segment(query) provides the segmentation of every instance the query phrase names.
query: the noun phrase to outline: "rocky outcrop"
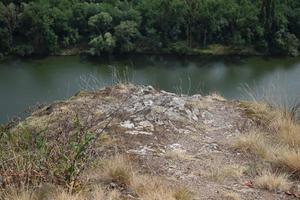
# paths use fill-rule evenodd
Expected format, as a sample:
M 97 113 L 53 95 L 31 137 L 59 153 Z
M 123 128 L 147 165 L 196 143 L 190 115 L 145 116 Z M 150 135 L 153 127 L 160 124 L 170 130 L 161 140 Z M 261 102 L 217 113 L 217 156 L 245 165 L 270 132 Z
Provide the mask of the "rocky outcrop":
M 150 86 L 119 85 L 99 90 L 95 92 L 80 92 L 69 100 L 55 103 L 36 111 L 12 130 L 15 131 L 25 126 L 30 130 L 42 134 L 46 134 L 50 137 L 56 134 L 70 135 L 77 128 L 76 124 L 83 126 L 88 132 L 101 136 L 102 143 L 94 149 L 95 156 L 106 157 L 120 153 L 136 156 L 142 169 L 154 174 L 166 177 L 172 181 L 182 183 L 193 190 L 197 199 L 220 199 L 234 193 L 245 199 L 283 199 L 279 195 L 251 188 L 244 184 L 250 179 L 249 175 L 243 173 L 250 165 L 250 161 L 243 155 L 232 150 L 230 142 L 232 138 L 248 130 L 252 125 L 252 121 L 246 117 L 243 110 L 237 101 L 228 101 L 215 94 L 209 96 L 195 95 L 191 96 L 179 95 L 161 90 L 157 90 Z M 242 171 L 240 175 L 234 175 L 237 171 Z

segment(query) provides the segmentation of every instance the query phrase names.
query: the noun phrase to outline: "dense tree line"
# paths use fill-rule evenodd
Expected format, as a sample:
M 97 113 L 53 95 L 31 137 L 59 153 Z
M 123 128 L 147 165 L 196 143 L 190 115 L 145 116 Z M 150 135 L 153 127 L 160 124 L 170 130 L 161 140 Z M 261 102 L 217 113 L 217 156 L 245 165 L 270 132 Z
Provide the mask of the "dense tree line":
M 146 52 L 159 52 L 163 50 L 168 52 L 185 53 L 193 49 L 204 48 L 211 44 L 219 44 L 240 47 L 252 47 L 261 52 L 267 53 L 297 55 L 299 50 L 300 28 L 300 0 L 294 0 L 1 0 L 0 5 L 0 54 L 5 55 L 11 54 L 24 56 L 35 54 L 51 54 L 67 48 L 80 47 L 87 50 L 91 55 L 99 55 L 107 53 Z

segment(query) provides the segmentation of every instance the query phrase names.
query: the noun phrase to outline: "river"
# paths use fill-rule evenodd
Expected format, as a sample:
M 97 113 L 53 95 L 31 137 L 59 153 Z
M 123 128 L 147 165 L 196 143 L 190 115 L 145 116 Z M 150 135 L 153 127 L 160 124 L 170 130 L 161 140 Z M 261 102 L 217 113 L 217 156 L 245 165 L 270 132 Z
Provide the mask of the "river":
M 184 57 L 168 56 L 140 55 L 138 56 L 126 56 L 107 59 L 109 58 L 88 59 L 77 56 L 59 57 L 49 57 L 37 59 L 12 59 L 0 62 L 0 123 L 6 122 L 11 118 L 15 116 L 25 116 L 24 111 L 31 106 L 41 103 L 49 103 L 53 101 L 66 99 L 73 95 L 80 90 L 92 90 L 120 82 L 131 82 L 141 84 L 152 85 L 157 88 L 173 92 L 185 94 L 193 94 L 197 93 L 206 94 L 216 91 L 228 99 L 247 99 L 251 97 L 245 90 L 250 91 L 259 98 L 265 95 L 274 99 L 293 101 L 300 96 L 300 58 L 290 58 L 240 57 Z

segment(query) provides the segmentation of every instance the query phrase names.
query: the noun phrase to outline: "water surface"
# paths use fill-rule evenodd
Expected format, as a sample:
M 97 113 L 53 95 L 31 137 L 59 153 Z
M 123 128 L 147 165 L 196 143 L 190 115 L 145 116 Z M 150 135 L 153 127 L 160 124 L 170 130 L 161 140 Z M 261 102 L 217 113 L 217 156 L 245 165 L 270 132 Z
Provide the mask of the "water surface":
M 247 85 L 251 88 L 251 92 L 260 96 L 267 93 L 271 93 L 272 98 L 288 99 L 292 100 L 300 96 L 300 58 L 271 58 L 253 57 L 249 58 L 231 57 L 185 57 L 163 56 L 150 56 L 130 56 L 117 58 L 89 59 L 82 58 L 78 56 L 62 57 L 50 57 L 39 59 L 13 59 L 0 62 L 0 123 L 7 122 L 11 117 L 18 116 L 24 116 L 24 111 L 29 107 L 38 103 L 47 103 L 68 98 L 81 89 L 87 89 L 91 90 L 108 85 L 110 85 L 116 82 L 116 76 L 120 79 L 140 84 L 152 85 L 158 88 L 173 92 L 193 94 L 198 93 L 206 94 L 215 91 L 229 99 L 243 99 L 248 97 L 245 93 L 241 91 L 241 87 Z

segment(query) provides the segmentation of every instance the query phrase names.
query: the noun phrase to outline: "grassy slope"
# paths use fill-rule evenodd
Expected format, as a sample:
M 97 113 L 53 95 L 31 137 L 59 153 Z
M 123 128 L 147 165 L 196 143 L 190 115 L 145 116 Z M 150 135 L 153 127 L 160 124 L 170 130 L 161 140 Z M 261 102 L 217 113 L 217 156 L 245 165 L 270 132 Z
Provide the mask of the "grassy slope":
M 245 134 L 237 138 L 234 142 L 233 147 L 248 154 L 252 154 L 256 155 L 261 163 L 260 169 L 257 169 L 258 175 L 254 181 L 254 185 L 266 189 L 276 191 L 283 191 L 298 196 L 300 191 L 293 191 L 292 186 L 299 180 L 300 170 L 300 125 L 295 113 L 275 107 L 263 102 L 243 102 L 242 105 L 246 110 L 246 112 L 250 117 L 255 119 L 257 123 L 257 127 Z

